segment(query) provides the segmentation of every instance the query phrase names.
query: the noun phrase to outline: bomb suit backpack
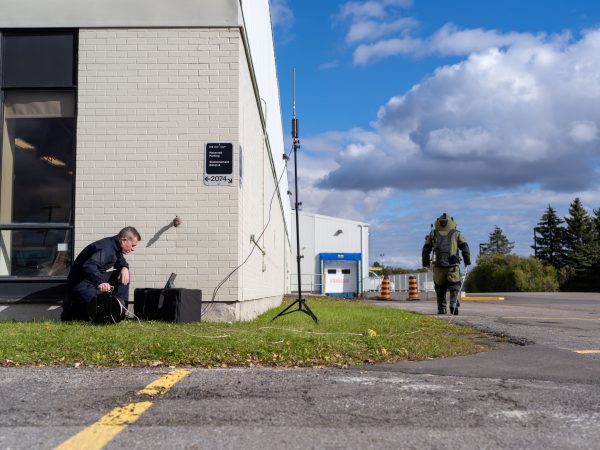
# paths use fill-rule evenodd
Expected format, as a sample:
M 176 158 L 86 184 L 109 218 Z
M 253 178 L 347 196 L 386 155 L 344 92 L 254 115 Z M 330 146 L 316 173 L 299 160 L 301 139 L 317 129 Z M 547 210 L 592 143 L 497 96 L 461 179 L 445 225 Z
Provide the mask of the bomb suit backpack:
M 431 234 L 431 242 L 433 246 L 435 258 L 435 266 L 440 267 L 452 267 L 458 265 L 460 261 L 458 254 L 458 237 L 459 233 L 456 228 L 456 224 L 452 217 L 448 217 L 446 212 L 436 220 L 435 227 Z

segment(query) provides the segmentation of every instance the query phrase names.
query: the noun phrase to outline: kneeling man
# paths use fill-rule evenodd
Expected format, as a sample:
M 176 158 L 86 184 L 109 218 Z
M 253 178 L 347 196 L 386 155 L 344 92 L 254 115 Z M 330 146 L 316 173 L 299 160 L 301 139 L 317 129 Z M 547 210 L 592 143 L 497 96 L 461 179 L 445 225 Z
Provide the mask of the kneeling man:
M 123 256 L 135 250 L 134 249 L 142 238 L 134 227 L 124 227 L 117 236 L 107 237 L 88 245 L 77 257 L 72 265 L 67 279 L 68 289 L 68 297 L 63 306 L 61 320 L 88 320 L 87 306 L 98 294 L 113 290 L 114 295 L 123 301 L 125 308 L 128 304 L 129 284 L 130 278 L 129 265 Z M 109 271 L 112 267 L 115 270 Z

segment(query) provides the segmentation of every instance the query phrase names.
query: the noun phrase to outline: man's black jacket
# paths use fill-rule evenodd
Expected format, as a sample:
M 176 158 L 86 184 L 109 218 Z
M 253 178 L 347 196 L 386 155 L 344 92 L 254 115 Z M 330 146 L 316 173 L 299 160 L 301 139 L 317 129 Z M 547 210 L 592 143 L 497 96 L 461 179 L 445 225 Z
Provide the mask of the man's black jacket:
M 83 250 L 77 257 L 71 267 L 67 280 L 69 285 L 73 286 L 84 280 L 86 280 L 96 287 L 103 282 L 102 274 L 106 273 L 111 267 L 118 271 L 125 267 L 130 267 L 125 259 L 117 236 L 114 236 L 101 239 L 87 246 Z

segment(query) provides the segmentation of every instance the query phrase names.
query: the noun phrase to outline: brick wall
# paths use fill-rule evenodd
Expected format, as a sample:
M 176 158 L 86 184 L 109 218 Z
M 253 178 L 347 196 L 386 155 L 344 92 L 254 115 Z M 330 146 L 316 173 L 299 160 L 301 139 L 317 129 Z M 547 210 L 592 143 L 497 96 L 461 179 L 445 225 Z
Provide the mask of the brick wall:
M 239 262 L 239 195 L 237 162 L 239 143 L 239 51 L 241 44 L 239 29 L 129 29 L 80 30 L 79 46 L 76 210 L 75 226 L 76 254 L 90 241 L 115 233 L 125 225 L 135 226 L 144 238 L 134 253 L 128 257 L 133 273 L 132 288 L 163 286 L 171 271 L 178 273 L 177 286 L 202 288 L 205 299 L 210 299 L 214 288 Z M 234 187 L 205 186 L 202 181 L 205 143 L 218 141 L 234 143 Z M 240 299 L 237 272 L 219 291 L 217 301 L 234 301 Z M 176 214 L 184 223 L 178 228 L 169 227 Z
M 267 140 L 264 136 L 259 114 L 257 101 L 254 93 L 243 47 L 240 51 L 240 93 L 240 139 L 243 149 L 243 184 L 241 192 L 240 213 L 241 252 L 244 258 L 252 252 L 241 275 L 242 296 L 244 300 L 270 298 L 270 304 L 279 303 L 286 284 L 286 264 L 289 259 L 288 237 L 285 232 L 285 225 L 279 195 L 275 191 L 277 179 L 281 176 L 281 169 L 278 173 L 273 166 Z M 280 117 L 273 106 L 261 101 L 267 120 L 281 121 Z M 265 252 L 264 256 L 257 248 L 252 251 L 253 244 L 249 240 L 253 233 L 258 241 L 261 234 L 259 245 Z M 287 185 L 282 187 L 283 201 L 288 201 Z M 282 158 L 282 154 L 275 154 L 273 158 Z

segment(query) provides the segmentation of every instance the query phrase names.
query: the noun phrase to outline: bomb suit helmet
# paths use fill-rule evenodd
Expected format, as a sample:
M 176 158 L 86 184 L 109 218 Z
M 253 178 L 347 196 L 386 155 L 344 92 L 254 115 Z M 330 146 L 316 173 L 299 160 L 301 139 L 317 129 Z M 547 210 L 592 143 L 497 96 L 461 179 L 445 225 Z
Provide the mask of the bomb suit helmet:
M 435 231 L 448 231 L 456 229 L 457 225 L 453 218 L 447 215 L 447 213 L 443 213 L 441 216 L 436 219 L 435 226 Z

